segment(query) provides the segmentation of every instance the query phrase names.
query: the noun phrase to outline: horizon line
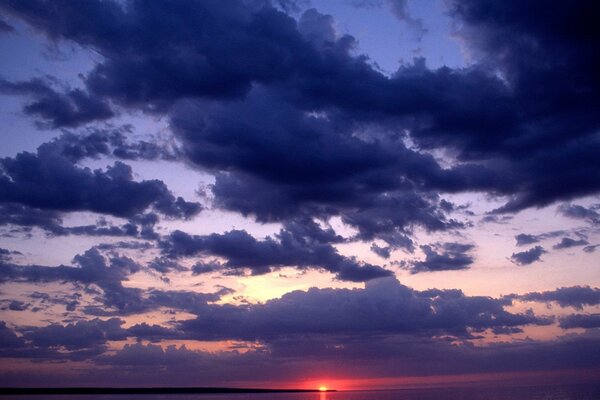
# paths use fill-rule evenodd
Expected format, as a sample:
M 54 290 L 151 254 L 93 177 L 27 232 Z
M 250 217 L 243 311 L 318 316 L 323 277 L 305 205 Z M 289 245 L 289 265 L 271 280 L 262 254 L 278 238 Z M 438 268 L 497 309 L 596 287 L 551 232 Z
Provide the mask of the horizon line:
M 334 389 L 321 390 L 319 389 L 287 389 L 265 388 L 245 388 L 223 387 L 87 387 L 84 386 L 80 387 L 0 387 L 0 395 L 32 395 L 37 394 L 41 395 L 82 394 L 188 394 L 235 393 L 296 393 L 319 392 L 338 392 Z

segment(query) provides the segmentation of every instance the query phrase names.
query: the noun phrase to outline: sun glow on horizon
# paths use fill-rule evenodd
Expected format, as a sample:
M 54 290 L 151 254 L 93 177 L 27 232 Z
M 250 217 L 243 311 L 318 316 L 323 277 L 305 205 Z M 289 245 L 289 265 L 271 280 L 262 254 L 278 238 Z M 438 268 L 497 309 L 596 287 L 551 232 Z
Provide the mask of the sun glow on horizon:
M 319 391 L 323 391 L 323 392 L 328 390 L 329 389 L 325 386 L 320 386 L 319 389 Z

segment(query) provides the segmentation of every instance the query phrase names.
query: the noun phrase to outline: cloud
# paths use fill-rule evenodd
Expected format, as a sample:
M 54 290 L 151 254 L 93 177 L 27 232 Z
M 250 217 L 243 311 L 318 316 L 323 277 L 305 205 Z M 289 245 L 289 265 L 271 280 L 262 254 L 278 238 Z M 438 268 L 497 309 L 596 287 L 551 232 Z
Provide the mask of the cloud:
M 123 160 L 176 160 L 179 151 L 173 142 L 155 140 L 151 141 L 132 141 L 127 138 L 133 134 L 133 127 L 126 125 L 114 129 L 88 128 L 81 132 L 63 131 L 61 135 L 47 143 L 42 144 L 38 149 L 38 153 L 59 155 L 74 163 L 87 159 L 97 159 L 103 156 L 109 156 Z
M 197 310 L 197 318 L 178 323 L 178 328 L 195 340 L 257 340 L 270 342 L 276 339 L 309 334 L 341 335 L 418 334 L 436 336 L 444 333 L 460 337 L 470 337 L 469 330 L 476 332 L 497 327 L 514 327 L 532 324 L 543 325 L 551 323 L 551 319 L 528 314 L 513 314 L 504 310 L 505 301 L 479 296 L 467 296 L 458 290 L 431 290 L 419 292 L 402 285 L 394 278 L 383 278 L 367 282 L 364 289 L 311 289 L 307 291 L 296 291 L 285 294 L 279 299 L 269 300 L 263 304 L 241 305 L 210 305 Z
M 406 24 L 409 29 L 412 30 L 417 40 L 421 41 L 423 37 L 428 31 L 424 26 L 422 20 L 414 17 L 409 13 L 407 0 L 346 0 L 346 3 L 358 8 L 381 8 L 386 3 L 393 15 L 400 21 Z
M 391 247 L 387 246 L 385 247 L 381 247 L 379 246 L 375 243 L 373 243 L 370 248 L 374 253 L 383 258 L 387 259 L 390 257 L 391 253 Z
M 470 253 L 473 249 L 475 245 L 449 242 L 447 243 L 439 243 L 431 245 L 422 245 L 421 249 L 425 255 L 425 260 L 412 262 L 409 267 L 410 272 L 414 274 L 422 272 L 447 271 L 468 269 L 474 261 L 473 257 Z
M 133 2 L 125 8 L 116 2 L 54 3 L 50 6 L 41 1 L 31 3 L 3 2 L 3 10 L 25 21 L 54 40 L 73 41 L 104 56 L 83 79 L 88 93 L 130 108 L 169 113 L 173 104 L 192 98 L 218 103 L 223 110 L 202 105 L 189 113 L 217 113 L 213 118 L 179 135 L 190 145 L 190 160 L 204 168 L 235 174 L 225 189 L 223 176 L 215 188 L 221 205 L 264 219 L 275 218 L 315 201 L 315 193 L 322 192 L 324 197 L 335 196 L 335 184 L 323 192 L 321 184 L 338 176 L 346 190 L 357 187 L 380 194 L 395 190 L 407 183 L 443 192 L 483 191 L 510 199 L 498 212 L 513 212 L 598 192 L 599 172 L 596 105 L 599 101 L 595 72 L 599 63 L 594 45 L 578 39 L 579 27 L 595 33 L 597 26 L 583 11 L 589 4 L 548 11 L 542 1 L 529 4 L 531 19 L 524 20 L 519 2 L 493 2 L 485 6 L 466 0 L 448 1 L 449 13 L 461 28 L 459 32 L 475 61 L 469 68 L 429 70 L 422 59 L 400 67 L 390 78 L 372 68 L 367 57 L 353 53 L 357 41 L 349 35 L 334 36 L 331 17 L 310 9 L 297 20 L 266 3 L 222 2 L 184 2 L 175 7 L 158 2 L 150 7 Z M 461 166 L 448 171 L 411 165 L 412 155 L 397 144 L 378 142 L 389 127 L 395 127 L 395 135 L 407 131 L 419 149 L 455 149 Z M 260 198 L 282 206 L 269 216 L 258 199 L 242 201 L 241 190 L 230 185 L 242 178 L 271 191 Z M 277 98 L 270 119 L 254 105 L 258 87 Z M 237 137 L 234 119 L 227 125 L 225 115 L 235 115 L 245 124 L 247 136 Z M 418 22 L 406 13 L 405 2 L 395 2 L 397 14 L 406 20 Z M 326 117 L 308 124 L 289 110 L 301 115 L 307 113 Z M 353 135 L 355 125 L 372 124 L 374 130 Z M 388 149 L 394 159 L 412 166 L 398 169 L 382 149 Z M 370 160 L 367 165 L 380 170 L 367 171 L 362 162 L 373 155 L 382 165 Z M 264 125 L 256 126 L 249 116 L 255 112 Z M 344 129 L 325 128 L 327 118 Z M 288 148 L 295 148 L 294 157 L 280 157 Z M 304 182 L 298 181 L 300 165 L 306 169 Z M 547 174 L 546 165 L 557 166 L 552 174 Z M 329 150 L 334 143 L 340 143 L 335 152 Z M 81 18 L 94 22 L 81 26 Z M 316 204 L 322 212 L 328 204 Z M 323 176 L 310 172 L 319 168 Z M 398 177 L 399 182 L 389 182 L 391 177 Z
M 585 246 L 589 244 L 588 240 L 582 239 L 574 239 L 566 237 L 563 237 L 561 241 L 553 246 L 554 249 L 562 249 L 575 247 L 580 246 Z
M 24 206 L 17 204 L 11 203 L 0 206 L 0 226 L 7 226 L 4 236 L 12 236 L 25 233 L 30 236 L 32 228 L 36 227 L 42 230 L 50 237 L 75 235 L 80 236 L 136 237 L 150 240 L 155 239 L 159 236 L 154 230 L 154 226 L 158 221 L 158 216 L 154 213 L 139 214 L 132 216 L 128 222 L 120 225 L 114 225 L 101 217 L 94 224 L 69 226 L 63 226 L 63 213 L 50 210 L 46 210 Z
M 41 327 L 35 327 L 24 329 L 22 332 L 24 339 L 30 342 L 33 346 L 40 347 L 63 347 L 68 350 L 76 350 L 105 345 L 107 341 L 117 341 L 126 340 L 128 333 L 120 326 L 125 322 L 116 318 L 112 318 L 105 321 L 98 319 L 87 320 L 65 325 L 53 324 Z
M 167 386 L 231 386 L 236 382 L 254 383 L 261 382 L 266 372 L 275 381 L 311 380 L 323 376 L 336 376 L 374 378 L 379 376 L 396 377 L 416 377 L 421 376 L 536 371 L 546 379 L 542 383 L 551 383 L 563 378 L 557 371 L 597 368 L 599 344 L 597 334 L 563 336 L 555 340 L 543 341 L 530 340 L 514 343 L 505 342 L 492 345 L 475 346 L 457 345 L 444 340 L 409 337 L 400 335 L 375 340 L 371 337 L 346 340 L 342 337 L 330 338 L 312 335 L 303 339 L 283 340 L 265 350 L 206 352 L 192 350 L 184 346 L 169 346 L 137 343 L 125 345 L 113 353 L 91 356 L 93 363 L 101 368 L 79 370 L 78 381 L 90 386 L 125 386 L 128 382 L 140 386 L 156 385 Z M 25 375 L 12 372 L 0 375 L 0 382 L 16 384 L 27 382 L 41 386 L 50 380 L 65 387 L 71 379 L 65 376 L 33 371 Z
M 570 204 L 563 204 L 558 207 L 558 212 L 569 218 L 586 220 L 588 222 L 594 225 L 600 224 L 600 214 L 595 210 L 599 208 L 597 204 L 589 208 L 580 205 Z
M 161 180 L 134 181 L 131 167 L 119 161 L 103 170 L 78 167 L 63 157 L 50 152 L 38 151 L 37 154 L 26 152 L 19 153 L 15 158 L 0 158 L 0 204 L 17 204 L 31 208 L 55 211 L 89 211 L 121 217 L 131 217 L 151 207 L 166 216 L 176 218 L 188 218 L 199 212 L 202 207 L 197 203 L 188 202 L 180 197 L 176 198 Z
M 217 341 L 224 340 L 259 341 L 277 349 L 280 342 L 313 335 L 317 338 L 360 337 L 381 337 L 387 335 L 417 335 L 414 337 L 436 337 L 444 333 L 462 340 L 470 340 L 473 333 L 491 329 L 514 328 L 526 325 L 546 325 L 552 323 L 552 318 L 535 316 L 531 313 L 513 314 L 503 308 L 511 302 L 479 296 L 467 296 L 458 290 L 438 290 L 416 291 L 402 285 L 392 277 L 369 281 L 364 289 L 311 289 L 307 291 L 295 291 L 261 304 L 233 305 L 212 303 L 231 290 L 227 289 L 211 294 L 192 292 L 151 290 L 146 302 L 195 314 L 197 318 L 175 322 L 170 328 L 158 325 L 138 324 L 123 329 L 124 321 L 118 318 L 84 320 L 64 325 L 52 324 L 45 326 L 19 328 L 30 350 L 57 351 L 61 348 L 80 356 L 84 350 L 100 353 L 105 351 L 108 342 L 122 341 L 130 337 L 155 341 L 176 339 Z M 20 340 L 11 340 L 12 347 L 24 345 Z M 44 273 L 36 271 L 38 276 Z M 52 359 L 52 352 L 47 356 Z M 89 254 L 85 257 L 96 257 Z
M 575 328 L 583 328 L 587 329 L 598 328 L 600 327 L 600 314 L 572 314 L 560 318 L 560 327 L 564 329 Z
M 565 231 L 560 230 L 558 231 L 554 231 L 535 235 L 522 233 L 515 236 L 516 244 L 518 246 L 522 246 L 537 243 L 549 238 L 553 238 L 559 236 L 564 235 Z
M 421 41 L 423 37 L 428 31 L 424 26 L 423 21 L 419 18 L 415 18 L 409 13 L 407 0 L 387 0 L 393 14 L 401 21 L 405 23 L 414 33 L 418 41 Z
M 17 335 L 8 327 L 4 321 L 0 321 L 0 348 L 1 350 L 17 348 L 25 347 L 25 342 L 23 338 Z
M 581 310 L 585 306 L 595 306 L 600 305 L 600 289 L 587 286 L 574 286 L 572 287 L 564 287 L 549 291 L 539 292 L 532 292 L 521 295 L 510 295 L 514 298 L 527 301 L 544 302 L 555 302 L 562 307 L 573 307 Z
M 51 295 L 48 293 L 43 293 L 38 291 L 34 291 L 28 296 L 34 304 L 33 310 L 41 310 L 53 305 L 64 305 L 66 311 L 75 311 L 80 304 L 82 294 L 76 291 L 67 294 L 61 293 Z
M 528 265 L 540 260 L 542 254 L 547 253 L 542 246 L 536 246 L 528 250 L 521 252 L 513 253 L 511 257 L 512 262 L 519 265 Z
M 22 311 L 27 310 L 30 306 L 30 304 L 18 300 L 14 300 L 9 302 L 8 309 L 14 311 Z
M 135 325 L 127 329 L 128 334 L 135 337 L 139 340 L 147 340 L 151 342 L 159 342 L 163 340 L 176 339 L 180 338 L 178 332 L 168 328 L 155 324 L 151 325 L 143 322 Z
M 124 286 L 123 282 L 129 280 L 129 276 L 146 268 L 156 270 L 156 265 L 152 262 L 145 266 L 117 253 L 115 249 L 131 247 L 138 248 L 146 245 L 138 242 L 132 246 L 117 244 L 95 247 L 73 257 L 73 266 L 58 265 L 60 266 L 20 265 L 4 262 L 0 264 L 0 282 L 13 282 L 44 283 L 55 282 L 64 284 L 68 283 L 95 294 L 93 301 L 80 309 L 84 314 L 98 316 L 124 316 L 156 310 L 162 307 L 188 311 L 193 311 L 210 302 L 218 301 L 223 295 L 231 293 L 230 289 L 221 289 L 214 293 L 207 293 L 153 289 L 143 290 L 138 288 Z M 73 311 L 80 305 L 81 295 L 76 292 L 71 295 L 53 297 L 46 293 L 34 292 L 30 297 L 44 303 L 65 305 L 68 311 Z M 99 249 L 108 250 L 108 255 L 103 254 Z
M 115 115 L 107 103 L 81 89 L 71 89 L 63 93 L 57 92 L 45 82 L 39 79 L 34 79 L 27 81 L 10 82 L 0 79 L 0 93 L 9 94 L 25 95 L 31 97 L 32 101 L 25 105 L 23 111 L 28 115 L 33 115 L 42 119 L 50 128 L 73 127 L 88 123 L 92 121 L 109 119 Z
M 4 263 L 0 272 L 0 281 L 5 282 L 9 281 L 37 283 L 54 282 L 67 282 L 85 285 L 95 285 L 101 289 L 104 309 L 115 309 L 124 314 L 135 312 L 141 312 L 145 307 L 141 297 L 142 293 L 140 289 L 124 287 L 121 282 L 126 279 L 129 274 L 139 271 L 141 266 L 129 258 L 118 256 L 113 256 L 108 259 L 95 249 L 90 249 L 80 255 L 75 256 L 73 262 L 78 265 L 72 267 L 63 265 L 52 267 L 33 265 L 19 265 Z
M 13 256 L 18 255 L 22 255 L 22 253 L 15 251 L 9 250 L 4 248 L 0 248 L 0 262 L 7 262 L 11 260 Z
M 181 231 L 175 231 L 161 241 L 160 246 L 164 255 L 173 258 L 205 255 L 221 257 L 226 260 L 222 266 L 230 270 L 248 269 L 253 274 L 269 273 L 272 269 L 287 266 L 295 267 L 299 269 L 318 268 L 334 273 L 338 279 L 358 282 L 391 275 L 391 272 L 378 266 L 360 262 L 353 258 L 340 255 L 332 245 L 318 240 L 319 235 L 315 234 L 315 226 L 310 231 L 299 229 L 296 224 L 288 229 L 282 229 L 274 238 L 268 237 L 263 240 L 258 240 L 243 230 L 234 230 L 221 234 L 213 234 L 201 236 L 188 234 Z M 213 271 L 218 265 L 211 264 L 209 269 L 202 263 L 193 268 L 196 273 Z M 326 236 L 322 239 L 328 240 L 331 238 Z
M 216 174 L 216 179 L 212 189 L 215 206 L 253 216 L 260 221 L 279 221 L 309 215 L 326 219 L 333 215 L 341 215 L 345 223 L 358 228 L 362 240 L 371 240 L 375 235 L 396 248 L 397 243 L 407 243 L 406 238 L 413 226 L 422 226 L 429 230 L 442 230 L 462 227 L 461 223 L 447 218 L 439 196 L 431 192 L 437 189 L 454 192 L 466 187 L 492 187 L 500 178 L 483 166 L 462 165 L 449 169 L 442 169 L 431 156 L 407 149 L 398 135 L 386 135 L 370 140 L 369 125 L 350 122 L 334 113 L 324 116 L 312 115 L 296 108 L 271 91 L 257 88 L 243 102 L 225 103 L 188 102 L 179 104 L 172 115 L 172 127 L 183 143 L 186 155 L 195 164 Z M 363 131 L 368 138 L 360 138 Z

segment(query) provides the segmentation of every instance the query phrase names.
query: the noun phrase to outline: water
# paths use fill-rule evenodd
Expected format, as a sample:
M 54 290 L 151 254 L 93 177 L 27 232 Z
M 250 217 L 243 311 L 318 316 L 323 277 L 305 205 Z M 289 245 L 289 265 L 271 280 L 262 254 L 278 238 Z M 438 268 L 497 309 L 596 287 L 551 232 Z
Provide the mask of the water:
M 533 387 L 469 388 L 438 388 L 371 391 L 358 391 L 319 393 L 288 393 L 266 394 L 224 394 L 182 395 L 67 395 L 11 396 L 2 396 L 0 400 L 48 399 L 59 400 L 163 400 L 171 399 L 180 400 L 600 400 L 600 384 L 594 385 L 539 386 Z

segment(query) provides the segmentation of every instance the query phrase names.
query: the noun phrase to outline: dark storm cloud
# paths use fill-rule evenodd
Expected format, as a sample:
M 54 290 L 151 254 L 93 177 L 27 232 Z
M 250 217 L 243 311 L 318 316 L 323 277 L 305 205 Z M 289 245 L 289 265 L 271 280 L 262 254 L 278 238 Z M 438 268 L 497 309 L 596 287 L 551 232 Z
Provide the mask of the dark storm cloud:
M 180 197 L 176 198 L 161 180 L 134 181 L 131 167 L 118 161 L 104 171 L 100 169 L 92 170 L 88 168 L 78 167 L 62 156 L 41 149 L 37 154 L 23 152 L 12 158 L 7 157 L 0 160 L 0 203 L 17 204 L 28 207 L 54 211 L 89 211 L 123 217 L 131 217 L 151 207 L 167 216 L 177 218 L 188 218 L 199 212 L 201 207 L 198 203 L 187 202 Z
M 3 8 L 10 13 L 24 19 L 53 39 L 73 40 L 81 45 L 91 47 L 106 57 L 86 78 L 87 85 L 94 93 L 112 97 L 123 103 L 153 109 L 161 108 L 166 104 L 183 97 L 204 96 L 227 97 L 238 96 L 246 92 L 254 81 L 269 82 L 278 80 L 298 70 L 297 62 L 317 54 L 302 39 L 293 20 L 284 13 L 270 7 L 253 7 L 241 1 L 222 1 L 182 2 L 165 8 L 165 4 L 160 2 L 132 2 L 123 8 L 119 3 L 94 1 L 83 3 L 38 1 L 24 5 L 18 2 L 6 3 Z M 89 23 L 80 24 L 83 19 Z
M 32 101 L 26 104 L 23 110 L 26 114 L 38 117 L 51 128 L 70 127 L 78 126 L 92 121 L 108 119 L 114 116 L 110 106 L 96 96 L 92 95 L 81 89 L 72 89 L 60 94 L 45 82 L 39 79 L 27 81 L 10 82 L 0 79 L 0 93 L 24 95 L 31 97 Z
M 507 131 L 504 140 L 494 136 L 493 141 L 500 139 L 505 145 L 514 146 L 511 151 L 530 152 L 533 146 L 540 144 L 543 150 L 554 150 L 555 144 L 583 139 L 596 131 L 598 126 L 593 113 L 598 107 L 599 92 L 596 71 L 600 61 L 597 51 L 600 45 L 594 40 L 585 40 L 591 37 L 598 37 L 600 31 L 592 16 L 596 6 L 594 1 L 575 1 L 559 7 L 549 9 L 544 1 L 536 0 L 530 2 L 525 6 L 519 1 L 492 1 L 483 3 L 472 0 L 449 1 L 450 14 L 463 23 L 459 33 L 476 53 L 476 58 L 502 73 L 512 87 L 515 104 L 523 112 L 517 121 L 512 118 L 510 127 L 516 128 Z M 573 168 L 585 167 L 583 163 Z M 561 79 L 567 75 L 571 79 Z M 551 129 L 545 133 L 542 129 Z
M 388 134 L 372 140 L 359 139 L 361 132 L 370 129 L 369 125 L 353 123 L 334 115 L 322 116 L 308 114 L 280 100 L 277 94 L 255 89 L 244 102 L 224 103 L 183 103 L 173 112 L 172 127 L 184 143 L 185 152 L 193 162 L 216 173 L 216 181 L 212 188 L 216 206 L 254 216 L 260 221 L 288 219 L 307 214 L 321 216 L 341 215 L 344 222 L 358 228 L 360 240 L 382 239 L 392 246 L 409 248 L 413 245 L 407 238 L 414 226 L 421 226 L 430 231 L 463 227 L 461 223 L 447 218 L 440 198 L 434 193 L 417 193 L 422 190 L 431 191 L 441 189 L 454 192 L 469 187 L 493 188 L 500 178 L 484 166 L 465 164 L 449 169 L 442 169 L 431 156 L 412 151 L 405 147 L 400 137 Z M 358 135 L 347 135 L 354 130 Z
M 592 157 L 599 150 L 597 112 L 600 101 L 600 83 L 596 72 L 600 66 L 599 41 L 587 39 L 600 36 L 599 28 L 593 17 L 596 7 L 595 1 L 576 1 L 549 9 L 544 1 L 533 1 L 526 4 L 516 1 L 502 1 L 480 2 L 468 0 L 450 1 L 451 14 L 462 23 L 460 33 L 482 64 L 487 65 L 503 75 L 511 88 L 514 108 L 492 114 L 493 119 L 505 113 L 505 124 L 499 121 L 501 129 L 488 131 L 486 135 L 437 131 L 437 137 L 427 137 L 436 142 L 447 140 L 463 150 L 499 152 L 516 161 L 514 173 L 523 174 L 523 183 L 529 182 L 528 188 L 517 194 L 502 210 L 512 211 L 531 206 L 542 206 L 561 199 L 568 199 L 599 191 L 595 181 L 600 171 L 598 160 Z M 482 144 L 495 145 L 496 151 L 478 145 L 477 139 L 487 138 Z M 543 168 L 552 164 L 554 173 L 546 175 Z
M 561 241 L 553 246 L 554 249 L 563 249 L 575 247 L 580 246 L 585 246 L 589 244 L 588 240 L 582 239 L 574 239 L 566 237 L 563 237 Z
M 243 269 L 248 269 L 254 274 L 262 274 L 270 272 L 274 268 L 289 266 L 301 269 L 318 268 L 334 273 L 338 279 L 358 282 L 391 275 L 391 272 L 378 266 L 360 262 L 354 258 L 340 255 L 331 244 L 314 239 L 314 231 L 306 232 L 292 227 L 292 230 L 283 229 L 274 238 L 268 237 L 262 240 L 258 240 L 243 230 L 234 230 L 221 234 L 213 234 L 202 236 L 193 236 L 177 230 L 162 240 L 160 244 L 163 254 L 171 258 L 205 255 L 222 257 L 226 259 L 223 267 L 230 270 Z M 207 268 L 204 263 L 194 269 L 195 273 L 212 272 L 213 268 Z
M 223 340 L 230 339 L 271 341 L 275 339 L 310 334 L 340 335 L 345 334 L 417 334 L 436 335 L 442 333 L 470 338 L 468 330 L 480 331 L 497 327 L 513 327 L 527 325 L 546 325 L 551 323 L 552 319 L 536 316 L 531 313 L 513 314 L 504 310 L 507 301 L 478 296 L 467 296 L 458 290 L 432 290 L 419 292 L 402 285 L 392 277 L 368 281 L 365 289 L 311 289 L 307 291 L 295 291 L 261 304 L 245 305 L 209 305 L 198 310 L 196 319 L 179 322 L 178 327 L 192 338 L 200 340 Z
M 125 8 L 115 2 L 3 2 L 5 11 L 28 22 L 54 40 L 72 40 L 105 56 L 84 79 L 88 91 L 128 106 L 159 110 L 183 98 L 245 98 L 253 85 L 267 88 L 299 111 L 318 111 L 335 120 L 372 121 L 381 130 L 381 124 L 409 129 L 420 148 L 453 147 L 462 159 L 489 164 L 456 171 L 458 182 L 433 175 L 413 176 L 418 167 L 390 171 L 397 177 L 443 191 L 486 191 L 513 196 L 500 211 L 510 212 L 598 192 L 600 143 L 597 138 L 599 93 L 596 75 L 599 65 L 597 41 L 579 39 L 598 35 L 597 23 L 589 17 L 593 2 L 576 2 L 549 11 L 543 1 L 531 2 L 523 14 L 521 2 L 490 2 L 487 6 L 465 0 L 449 2 L 450 14 L 461 23 L 461 35 L 479 62 L 466 69 L 427 69 L 423 60 L 402 67 L 390 78 L 373 69 L 366 57 L 353 55 L 354 38 L 348 35 L 335 37 L 331 18 L 309 9 L 297 21 L 263 1 L 260 5 L 231 1 L 221 2 L 184 2 L 167 6 L 159 2 L 132 2 Z M 247 178 L 270 183 L 272 193 L 289 187 L 282 199 L 291 202 L 315 192 L 318 184 L 341 175 L 351 180 L 358 168 L 358 183 L 363 185 L 365 176 L 355 148 L 359 143 L 382 163 L 386 159 L 371 139 L 355 144 L 350 136 L 316 130 L 325 151 L 341 137 L 333 162 L 347 161 L 347 169 L 331 168 L 331 174 L 313 175 L 309 168 L 324 166 L 320 151 L 311 156 L 312 143 L 297 147 L 294 137 L 307 129 L 293 130 L 289 136 L 277 136 L 268 118 L 256 137 L 252 123 L 247 140 L 235 137 L 230 128 L 211 125 L 183 136 L 196 148 L 189 157 L 203 167 L 222 170 L 239 169 Z M 268 172 L 257 160 L 257 154 L 275 166 L 283 149 L 296 148 L 299 152 Z M 221 204 L 238 205 L 236 210 L 261 214 L 261 202 L 248 200 L 244 211 L 236 198 Z M 280 117 L 291 119 L 280 127 L 294 127 L 296 118 L 278 106 Z M 296 165 L 308 167 L 304 183 L 298 181 Z M 223 101 L 235 116 L 238 102 Z M 401 148 L 391 148 L 397 159 L 403 159 Z M 368 166 L 381 170 L 381 165 L 370 160 Z M 547 174 L 546 165 L 554 165 L 554 174 Z M 389 182 L 375 190 L 382 193 Z M 287 187 L 281 184 L 283 177 L 289 182 Z
M 528 265 L 540 260 L 542 255 L 546 252 L 542 246 L 536 246 L 528 250 L 521 252 L 513 253 L 511 257 L 511 261 L 516 264 L 521 265 Z
M 600 305 L 600 289 L 587 286 L 574 286 L 572 287 L 564 287 L 551 291 L 537 292 L 533 292 L 522 295 L 511 295 L 510 297 L 527 301 L 544 302 L 554 302 L 563 307 L 573 307 L 581 310 L 585 306 L 595 306 Z
M 470 244 L 450 243 L 438 243 L 431 245 L 424 245 L 420 246 L 425 256 L 425 260 L 421 261 L 417 261 L 409 265 L 409 269 L 412 274 L 424 272 L 444 271 L 461 270 L 468 269 L 474 261 L 474 257 L 470 253 L 475 246 Z
M 575 328 L 583 328 L 587 329 L 594 328 L 600 328 L 600 314 L 573 314 L 560 318 L 560 327 L 564 329 Z

